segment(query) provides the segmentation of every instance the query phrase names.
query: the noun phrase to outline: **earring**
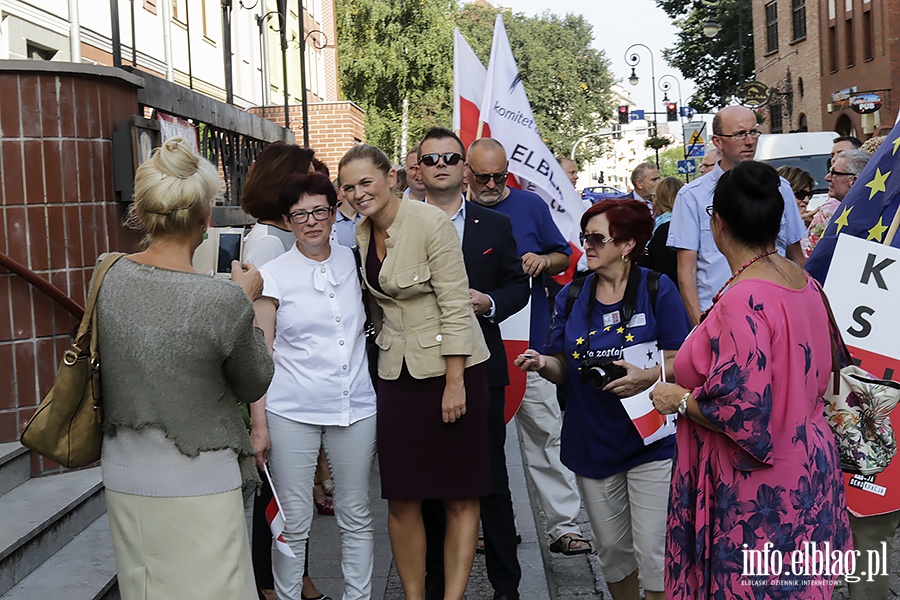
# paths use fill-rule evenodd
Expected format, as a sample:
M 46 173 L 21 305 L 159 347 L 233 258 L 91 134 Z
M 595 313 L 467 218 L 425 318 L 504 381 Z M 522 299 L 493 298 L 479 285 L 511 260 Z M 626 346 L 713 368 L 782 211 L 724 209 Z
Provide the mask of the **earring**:
M 621 259 L 624 263 L 625 262 L 628 260 L 627 254 L 622 254 Z

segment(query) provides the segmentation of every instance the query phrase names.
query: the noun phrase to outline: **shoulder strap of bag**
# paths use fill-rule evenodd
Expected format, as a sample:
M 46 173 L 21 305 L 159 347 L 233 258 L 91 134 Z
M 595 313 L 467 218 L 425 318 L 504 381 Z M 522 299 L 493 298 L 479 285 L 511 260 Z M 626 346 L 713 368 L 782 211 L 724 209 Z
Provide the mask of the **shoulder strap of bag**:
M 565 313 L 567 320 L 570 315 L 575 302 L 583 287 L 585 282 L 590 275 L 589 273 L 583 275 L 577 274 L 573 279 L 569 287 L 566 299 L 565 309 Z
M 817 281 L 813 280 L 814 284 L 817 288 L 822 299 L 828 315 L 831 342 L 832 358 L 832 372 L 838 373 L 845 366 L 852 364 L 852 360 L 851 355 L 842 337 L 841 333 L 834 316 L 828 299 L 822 287 Z
M 358 247 L 353 247 L 352 250 L 355 259 L 357 275 L 363 295 L 362 299 L 365 316 L 364 332 L 367 339 L 375 335 L 374 323 L 370 315 L 369 297 L 363 275 L 361 258 Z
M 657 312 L 656 308 L 659 289 L 660 273 L 653 270 L 648 270 L 648 272 L 646 284 L 650 299 L 651 305 L 651 309 L 655 315 Z
M 82 320 L 74 342 L 74 344 L 80 348 L 85 336 L 91 331 L 97 328 L 95 307 L 101 284 L 106 274 L 113 264 L 126 254 L 122 253 L 109 253 L 101 262 L 97 267 L 92 278 L 89 295 Z M 97 348 L 97 336 L 92 335 L 90 344 L 91 354 L 96 356 Z

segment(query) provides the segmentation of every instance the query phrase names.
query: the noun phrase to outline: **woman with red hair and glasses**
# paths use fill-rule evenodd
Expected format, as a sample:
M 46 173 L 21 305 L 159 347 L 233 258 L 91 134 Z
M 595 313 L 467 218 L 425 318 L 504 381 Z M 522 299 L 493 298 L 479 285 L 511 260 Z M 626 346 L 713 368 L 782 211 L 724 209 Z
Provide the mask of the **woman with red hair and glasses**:
M 662 600 L 666 513 L 674 445 L 674 435 L 646 443 L 619 400 L 646 393 L 661 376 L 657 360 L 661 348 L 669 378 L 673 357 L 690 330 L 688 314 L 673 282 L 666 275 L 658 275 L 636 264 L 652 234 L 654 222 L 644 202 L 614 199 L 601 202 L 587 210 L 581 220 L 581 234 L 590 273 L 584 281 L 567 285 L 557 296 L 549 340 L 542 354 L 530 348 L 514 361 L 525 371 L 535 371 L 553 383 L 570 382 L 570 391 L 561 434 L 561 459 L 575 473 L 593 533 L 603 575 L 615 600 L 638 600 L 643 586 L 646 598 Z M 656 289 L 648 289 L 648 277 Z

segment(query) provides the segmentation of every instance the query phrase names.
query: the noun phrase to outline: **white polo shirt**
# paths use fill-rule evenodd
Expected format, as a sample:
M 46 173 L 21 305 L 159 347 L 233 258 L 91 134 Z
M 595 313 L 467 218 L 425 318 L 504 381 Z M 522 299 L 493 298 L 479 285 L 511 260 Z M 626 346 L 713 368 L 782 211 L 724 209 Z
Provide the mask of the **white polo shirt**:
M 290 420 L 316 425 L 335 425 L 346 426 L 375 414 L 376 396 L 370 378 L 365 347 L 364 328 L 365 316 L 354 256 L 349 248 L 332 243 L 330 257 L 322 262 L 311 260 L 300 253 L 295 244 L 286 252 L 259 268 L 264 281 L 263 295 L 277 300 L 274 348 L 275 373 L 266 395 L 266 410 Z

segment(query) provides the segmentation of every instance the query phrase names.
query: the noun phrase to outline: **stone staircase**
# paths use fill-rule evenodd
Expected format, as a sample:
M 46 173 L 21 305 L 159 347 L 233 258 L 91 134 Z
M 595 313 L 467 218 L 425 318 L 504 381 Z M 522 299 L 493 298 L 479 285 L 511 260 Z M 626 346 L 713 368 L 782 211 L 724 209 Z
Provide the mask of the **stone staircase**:
M 18 443 L 0 444 L 0 600 L 49 600 L 63 597 L 67 600 L 120 600 L 100 471 L 98 467 L 37 478 L 30 478 L 31 453 Z

